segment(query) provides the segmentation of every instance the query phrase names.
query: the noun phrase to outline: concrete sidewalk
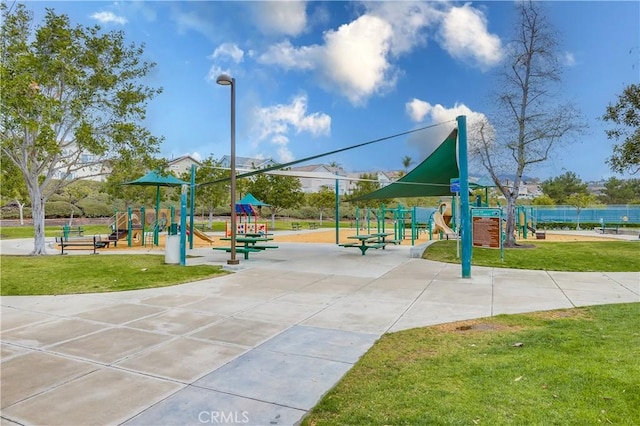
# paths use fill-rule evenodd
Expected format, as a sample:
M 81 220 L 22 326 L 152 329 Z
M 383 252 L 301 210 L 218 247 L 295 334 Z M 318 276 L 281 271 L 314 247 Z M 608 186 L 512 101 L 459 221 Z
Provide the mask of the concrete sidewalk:
M 235 274 L 172 287 L 125 292 L 62 296 L 2 297 L 1 423 L 85 425 L 89 424 L 170 425 L 208 424 L 295 425 L 384 333 L 434 324 L 495 315 L 608 303 L 640 302 L 640 273 L 571 273 L 515 270 L 473 267 L 471 279 L 460 279 L 460 266 L 409 258 L 409 246 L 390 246 L 383 250 L 369 250 L 366 254 L 328 244 L 279 243 L 280 249 L 257 254 L 241 264 Z M 189 254 L 202 254 L 201 258 L 188 258 L 188 263 L 224 264 L 229 254 L 199 248 Z M 1 253 L 8 254 L 9 248 L 3 244 Z

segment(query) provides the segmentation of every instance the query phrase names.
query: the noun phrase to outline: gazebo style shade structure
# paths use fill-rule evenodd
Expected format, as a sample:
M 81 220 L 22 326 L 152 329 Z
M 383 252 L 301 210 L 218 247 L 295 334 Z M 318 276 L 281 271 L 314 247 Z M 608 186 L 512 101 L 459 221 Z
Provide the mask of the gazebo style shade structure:
M 189 185 L 189 183 L 179 179 L 172 175 L 163 176 L 157 171 L 150 171 L 149 173 L 135 180 L 123 183 L 122 185 L 150 186 L 154 186 L 157 188 L 156 195 L 156 220 L 157 220 L 160 204 L 160 187 L 172 187 L 185 185 Z M 154 244 L 158 245 L 158 230 L 157 227 L 154 231 Z

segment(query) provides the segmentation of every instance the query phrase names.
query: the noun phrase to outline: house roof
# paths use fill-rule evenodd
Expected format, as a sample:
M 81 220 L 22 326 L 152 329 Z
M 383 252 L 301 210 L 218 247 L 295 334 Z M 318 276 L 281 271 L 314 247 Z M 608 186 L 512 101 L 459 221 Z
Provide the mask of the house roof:
M 169 165 L 173 164 L 178 163 L 184 160 L 190 160 L 194 163 L 198 165 L 201 165 L 202 163 L 193 157 L 189 155 L 185 155 L 169 160 L 168 163 Z

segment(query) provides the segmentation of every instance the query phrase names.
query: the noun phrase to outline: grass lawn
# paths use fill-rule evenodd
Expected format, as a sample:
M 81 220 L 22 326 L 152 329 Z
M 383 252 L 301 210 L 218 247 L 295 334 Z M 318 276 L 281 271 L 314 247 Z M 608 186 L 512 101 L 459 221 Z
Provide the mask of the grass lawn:
M 165 264 L 165 256 L 155 255 L 139 255 L 95 255 L 73 256 L 0 256 L 1 278 L 0 292 L 1 296 L 14 295 L 51 295 L 119 291 L 167 286 L 200 280 L 226 274 L 219 266 L 202 265 L 185 267 Z
M 336 387 L 325 396 L 304 421 L 304 425 L 550 425 L 638 424 L 640 417 L 640 303 L 602 306 L 519 315 L 504 315 L 490 318 L 416 329 L 385 335 L 358 362 Z
M 542 270 L 584 272 L 598 271 L 615 272 L 635 272 L 640 271 L 640 241 L 602 241 L 600 242 L 547 242 L 538 244 L 533 248 L 523 248 L 505 249 L 504 262 L 500 261 L 500 251 L 495 249 L 479 248 L 473 248 L 472 259 L 472 264 L 478 266 L 498 267 L 535 270 Z M 456 259 L 456 241 L 438 241 L 427 248 L 423 256 L 426 259 L 450 263 L 460 263 L 460 259 Z

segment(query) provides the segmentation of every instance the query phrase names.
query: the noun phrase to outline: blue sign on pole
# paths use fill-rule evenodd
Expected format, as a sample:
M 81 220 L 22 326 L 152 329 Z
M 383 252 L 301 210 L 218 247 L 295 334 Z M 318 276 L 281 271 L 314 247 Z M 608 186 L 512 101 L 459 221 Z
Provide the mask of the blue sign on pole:
M 451 178 L 450 181 L 450 192 L 455 193 L 460 193 L 460 182 L 459 178 Z

